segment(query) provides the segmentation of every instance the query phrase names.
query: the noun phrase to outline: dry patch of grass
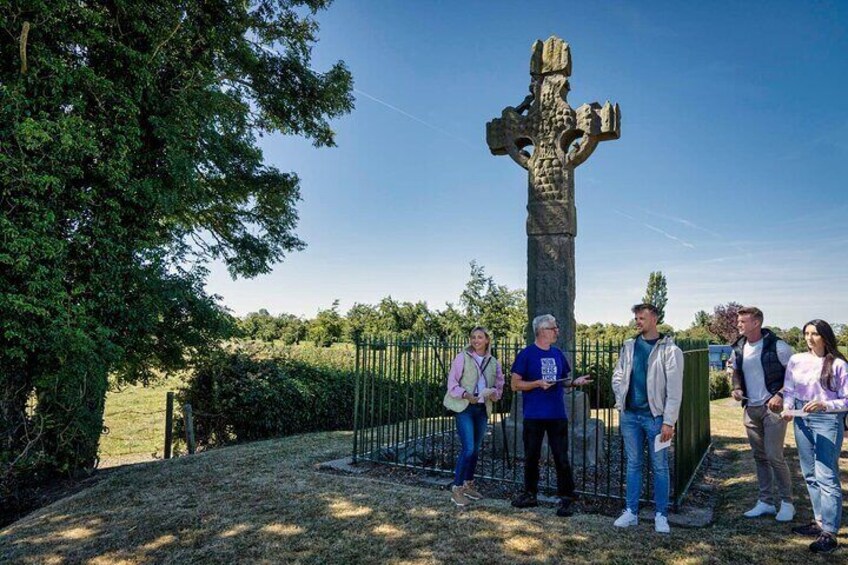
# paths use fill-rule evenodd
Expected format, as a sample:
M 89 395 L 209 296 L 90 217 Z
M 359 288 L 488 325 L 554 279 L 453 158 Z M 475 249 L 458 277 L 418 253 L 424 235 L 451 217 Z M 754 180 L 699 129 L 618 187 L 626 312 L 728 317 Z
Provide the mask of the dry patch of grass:
M 669 537 L 654 534 L 651 522 L 623 531 L 613 530 L 609 517 L 584 514 L 565 519 L 555 517 L 552 507 L 517 511 L 504 500 L 487 500 L 466 509 L 455 509 L 445 492 L 417 486 L 395 485 L 360 477 L 329 475 L 315 471 L 315 463 L 349 453 L 352 438 L 349 432 L 311 434 L 215 450 L 190 457 L 147 463 L 120 470 L 90 489 L 46 507 L 0 531 L 0 561 L 20 563 L 182 563 L 186 562 L 345 563 L 636 563 L 759 563 L 781 561 L 819 561 L 806 550 L 806 542 L 788 535 L 789 526 L 769 520 L 746 520 L 740 514 L 754 503 L 757 495 L 753 465 L 742 428 L 740 410 L 724 400 L 713 403 L 713 426 L 717 446 L 729 461 L 720 478 L 721 499 L 714 527 L 694 530 L 674 529 Z M 793 458 L 800 520 L 807 517 L 809 505 Z

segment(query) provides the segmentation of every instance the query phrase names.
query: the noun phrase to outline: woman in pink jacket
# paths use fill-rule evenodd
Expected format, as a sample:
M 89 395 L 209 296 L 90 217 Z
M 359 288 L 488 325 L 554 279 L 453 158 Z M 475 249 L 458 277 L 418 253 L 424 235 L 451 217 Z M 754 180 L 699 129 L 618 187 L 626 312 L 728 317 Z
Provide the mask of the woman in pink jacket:
M 483 497 L 475 488 L 473 480 L 478 457 L 494 402 L 501 398 L 504 384 L 504 376 L 501 365 L 491 354 L 491 338 L 489 333 L 483 326 L 477 326 L 470 331 L 470 345 L 454 359 L 448 377 L 447 392 L 444 399 L 444 405 L 455 413 L 456 425 L 461 445 L 461 449 L 456 462 L 455 477 L 450 498 L 458 506 L 465 506 L 472 500 L 478 500 Z

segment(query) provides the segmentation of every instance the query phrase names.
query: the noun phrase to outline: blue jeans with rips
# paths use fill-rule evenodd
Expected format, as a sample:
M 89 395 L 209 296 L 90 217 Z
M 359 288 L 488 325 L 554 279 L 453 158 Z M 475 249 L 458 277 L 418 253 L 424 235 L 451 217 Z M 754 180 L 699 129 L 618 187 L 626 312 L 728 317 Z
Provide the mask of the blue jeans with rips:
M 626 410 L 621 413 L 620 424 L 624 442 L 627 461 L 626 470 L 626 499 L 627 507 L 633 514 L 638 514 L 642 483 L 643 455 L 646 440 L 651 459 L 654 487 L 654 500 L 657 514 L 668 515 L 670 475 L 668 461 L 668 448 L 664 449 L 658 452 L 654 451 L 654 439 L 661 431 L 663 420 L 661 416 L 654 417 L 649 413 L 645 414 Z
M 465 410 L 456 414 L 456 425 L 461 445 L 460 452 L 456 463 L 454 484 L 460 486 L 466 481 L 473 480 L 479 453 L 487 428 L 488 418 L 485 404 L 470 404 Z
M 794 431 L 801 470 L 804 477 L 810 498 L 814 516 L 824 531 L 836 535 L 840 527 L 842 510 L 842 494 L 838 464 L 844 436 L 843 421 L 845 413 L 822 413 L 810 413 L 804 418 L 794 417 Z M 800 410 L 807 401 L 796 399 L 795 408 Z

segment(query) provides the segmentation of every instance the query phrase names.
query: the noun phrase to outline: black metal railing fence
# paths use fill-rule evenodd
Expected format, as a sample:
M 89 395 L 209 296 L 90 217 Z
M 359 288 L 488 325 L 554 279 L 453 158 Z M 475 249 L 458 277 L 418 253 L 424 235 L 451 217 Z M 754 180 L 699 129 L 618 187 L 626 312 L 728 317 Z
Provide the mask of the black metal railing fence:
M 461 341 L 371 338 L 358 341 L 356 351 L 356 387 L 353 450 L 353 462 L 363 460 L 448 474 L 452 473 L 459 447 L 453 416 L 442 406 L 447 374 L 453 359 L 467 344 Z M 583 341 L 565 351 L 573 368 L 573 377 L 589 373 L 595 381 L 583 389 L 584 394 L 568 394 L 567 401 L 570 423 L 569 452 L 578 492 L 583 495 L 605 498 L 624 498 L 625 459 L 618 414 L 614 407 L 611 379 L 621 344 L 601 341 Z M 677 506 L 681 501 L 710 446 L 708 357 L 706 346 L 696 343 L 683 343 L 685 362 L 683 403 L 677 430 L 671 451 L 672 499 Z M 496 403 L 478 463 L 477 474 L 480 478 L 521 484 L 523 480 L 521 427 L 513 415 L 520 412 L 520 398 L 509 389 L 509 369 L 516 355 L 526 345 L 520 341 L 498 340 L 493 345 L 493 354 L 502 365 L 507 381 L 502 399 Z M 551 490 L 555 483 L 555 473 L 549 460 L 542 467 L 540 488 Z M 652 497 L 650 465 L 646 463 L 644 498 Z

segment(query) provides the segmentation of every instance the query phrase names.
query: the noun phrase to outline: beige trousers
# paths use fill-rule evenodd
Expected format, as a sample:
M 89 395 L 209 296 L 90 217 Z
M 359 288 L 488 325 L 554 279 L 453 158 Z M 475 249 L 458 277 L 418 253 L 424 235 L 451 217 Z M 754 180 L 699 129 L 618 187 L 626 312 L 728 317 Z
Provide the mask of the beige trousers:
M 789 469 L 784 457 L 784 442 L 787 424 L 779 415 L 769 410 L 767 405 L 753 407 L 749 406 L 744 409 L 744 423 L 749 441 L 753 451 L 759 486 L 759 500 L 766 503 L 776 505 L 781 501 L 792 502 L 792 487 Z M 776 485 L 778 497 L 774 497 L 774 489 Z

